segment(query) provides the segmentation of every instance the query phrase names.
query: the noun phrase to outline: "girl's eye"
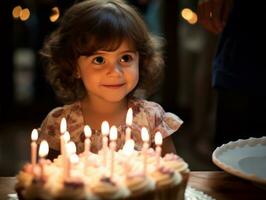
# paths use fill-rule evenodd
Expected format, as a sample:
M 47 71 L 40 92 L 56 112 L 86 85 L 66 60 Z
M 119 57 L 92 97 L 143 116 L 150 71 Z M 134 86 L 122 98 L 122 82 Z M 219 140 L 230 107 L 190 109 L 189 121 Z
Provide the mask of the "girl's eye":
M 132 56 L 128 54 L 122 56 L 120 61 L 126 63 L 131 62 L 133 60 L 133 56 Z
M 98 56 L 94 58 L 92 62 L 95 64 L 100 65 L 105 63 L 105 61 L 103 57 L 102 56 Z

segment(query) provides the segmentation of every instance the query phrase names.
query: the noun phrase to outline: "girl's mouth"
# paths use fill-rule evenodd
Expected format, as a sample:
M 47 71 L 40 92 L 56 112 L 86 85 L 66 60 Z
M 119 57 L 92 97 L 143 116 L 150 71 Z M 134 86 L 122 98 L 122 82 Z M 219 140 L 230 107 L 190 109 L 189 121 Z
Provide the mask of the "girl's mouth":
M 122 84 L 105 84 L 102 86 L 109 88 L 115 88 L 113 89 L 119 88 L 125 85 L 125 83 L 120 83 Z

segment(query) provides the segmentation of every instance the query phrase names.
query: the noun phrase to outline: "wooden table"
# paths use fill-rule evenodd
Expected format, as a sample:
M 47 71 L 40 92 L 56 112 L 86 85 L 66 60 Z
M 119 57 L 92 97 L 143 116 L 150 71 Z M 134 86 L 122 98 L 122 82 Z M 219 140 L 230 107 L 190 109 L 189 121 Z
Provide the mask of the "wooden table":
M 190 175 L 188 185 L 207 194 L 212 197 L 218 200 L 266 200 L 266 190 L 261 189 L 253 185 L 253 183 L 231 175 L 225 172 L 212 171 L 193 171 Z M 14 193 L 14 185 L 16 181 L 14 177 L 0 177 L 0 199 L 3 200 L 7 199 L 7 194 Z

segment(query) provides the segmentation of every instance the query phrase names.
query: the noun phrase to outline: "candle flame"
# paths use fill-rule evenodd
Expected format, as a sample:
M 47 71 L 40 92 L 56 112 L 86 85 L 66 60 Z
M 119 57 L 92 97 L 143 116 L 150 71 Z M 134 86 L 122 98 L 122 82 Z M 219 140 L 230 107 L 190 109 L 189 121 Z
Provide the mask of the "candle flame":
M 112 126 L 110 130 L 110 137 L 109 135 L 110 139 L 111 141 L 112 139 L 112 141 L 117 139 L 117 128 L 114 126 Z
M 31 134 L 31 140 L 36 141 L 38 138 L 38 133 L 37 129 L 33 129 L 32 133 Z
M 132 108 L 129 108 L 127 112 L 126 119 L 126 125 L 131 126 L 132 125 L 133 117 L 133 112 Z
M 71 141 L 68 143 L 67 144 L 66 148 L 69 155 L 75 154 L 76 152 L 76 146 L 74 142 L 72 141 Z
M 70 135 L 68 131 L 65 131 L 63 137 L 65 141 L 65 142 L 69 142 L 70 140 Z
M 86 138 L 90 138 L 92 133 L 91 128 L 87 125 L 85 125 L 84 129 L 84 133 L 86 137 Z
M 149 134 L 147 128 L 143 127 L 142 126 L 141 133 L 141 137 L 144 142 L 148 142 L 149 140 Z
M 129 156 L 134 152 L 134 147 L 135 145 L 134 140 L 130 139 L 126 141 L 123 147 L 123 150 L 124 154 L 125 154 Z
M 44 141 L 41 141 L 39 149 L 39 155 L 40 157 L 44 157 L 48 155 L 49 150 L 49 146 L 46 140 L 42 140 Z
M 162 136 L 160 132 L 156 132 L 155 137 L 155 144 L 158 145 L 162 145 Z
M 107 121 L 103 121 L 101 127 L 101 129 L 102 135 L 107 136 L 108 136 L 109 132 L 109 123 Z
M 79 158 L 77 154 L 76 155 L 75 153 L 71 155 L 70 158 L 70 162 L 74 164 L 77 164 L 79 162 Z
M 64 134 L 65 133 L 67 129 L 67 125 L 66 120 L 65 118 L 62 118 L 60 126 L 60 130 L 61 134 Z

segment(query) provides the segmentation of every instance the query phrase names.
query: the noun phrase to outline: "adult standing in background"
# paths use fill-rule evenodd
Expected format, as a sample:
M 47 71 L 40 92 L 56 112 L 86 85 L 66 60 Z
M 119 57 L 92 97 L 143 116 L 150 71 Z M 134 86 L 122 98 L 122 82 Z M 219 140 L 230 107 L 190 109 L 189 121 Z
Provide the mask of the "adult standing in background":
M 213 61 L 212 82 L 213 87 L 217 90 L 217 107 L 216 120 L 215 145 L 218 145 L 239 139 L 245 139 L 251 137 L 260 137 L 266 135 L 266 128 L 265 124 L 266 114 L 266 66 L 265 53 L 263 50 L 266 46 L 266 31 L 262 27 L 266 19 L 264 12 L 266 8 L 265 4 L 261 1 L 254 1 L 252 2 L 240 0 L 205 0 L 198 3 L 198 10 L 199 22 L 208 30 L 216 34 L 221 33 L 219 44 Z

